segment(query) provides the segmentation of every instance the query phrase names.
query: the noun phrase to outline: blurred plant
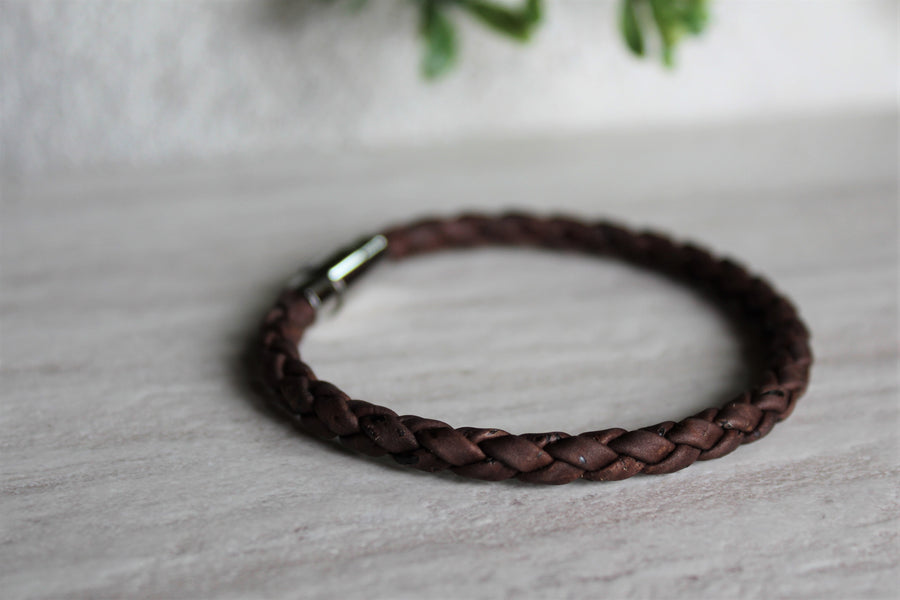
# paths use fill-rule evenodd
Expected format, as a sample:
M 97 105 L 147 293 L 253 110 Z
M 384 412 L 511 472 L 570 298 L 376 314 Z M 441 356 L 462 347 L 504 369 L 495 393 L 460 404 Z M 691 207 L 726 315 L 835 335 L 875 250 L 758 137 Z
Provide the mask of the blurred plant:
M 455 64 L 459 53 L 456 30 L 450 16 L 452 12 L 462 12 L 498 33 L 519 42 L 528 42 L 540 23 L 543 15 L 543 0 L 521 0 L 518 6 L 494 0 L 413 0 L 420 8 L 420 34 L 426 46 L 421 70 L 426 78 L 435 79 L 447 73 Z M 661 52 L 662 63 L 669 67 L 674 66 L 674 49 L 685 35 L 696 35 L 702 32 L 708 21 L 708 0 L 620 0 L 618 27 L 628 48 L 637 56 L 644 56 L 646 51 L 646 36 L 655 30 Z M 366 0 L 353 0 L 354 7 L 359 8 Z
M 653 27 L 657 29 L 660 38 L 663 64 L 670 67 L 674 65 L 674 48 L 685 34 L 696 35 L 702 32 L 708 21 L 708 0 L 622 0 L 620 12 L 620 30 L 630 50 L 638 56 L 644 56 L 645 50 L 643 30 Z
M 447 13 L 455 8 L 462 11 L 499 33 L 520 42 L 527 42 L 541 21 L 543 12 L 543 0 L 525 0 L 517 7 L 479 0 L 416 0 L 421 10 L 421 34 L 425 42 L 425 54 L 422 65 L 423 74 L 430 80 L 443 75 L 454 65 L 458 52 L 455 29 Z M 696 35 L 702 32 L 708 20 L 707 0 L 620 0 L 619 28 L 628 48 L 637 56 L 645 56 L 645 33 L 655 28 L 659 38 L 662 62 L 669 67 L 674 66 L 674 49 L 685 34 Z
M 542 18 L 542 0 L 524 0 L 521 6 L 517 8 L 479 0 L 417 0 L 421 7 L 421 24 L 420 31 L 426 46 L 422 69 L 424 76 L 433 79 L 447 72 L 455 63 L 458 52 L 455 29 L 447 14 L 453 8 L 460 9 L 495 31 L 520 42 L 527 42 Z

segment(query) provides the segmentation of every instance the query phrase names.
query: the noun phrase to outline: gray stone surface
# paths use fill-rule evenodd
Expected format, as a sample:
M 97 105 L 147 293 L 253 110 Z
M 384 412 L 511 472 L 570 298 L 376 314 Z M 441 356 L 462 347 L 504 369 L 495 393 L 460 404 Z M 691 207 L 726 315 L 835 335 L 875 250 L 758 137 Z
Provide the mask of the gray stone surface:
M 522 598 L 891 598 L 898 576 L 897 116 L 884 117 L 759 123 L 747 128 L 698 129 L 519 144 L 448 146 L 424 151 L 303 155 L 273 161 L 5 183 L 3 196 L 0 405 L 3 426 L 0 552 L 0 587 L 5 598 Z M 484 483 L 409 471 L 303 437 L 259 407 L 239 361 L 244 343 L 282 281 L 301 263 L 383 224 L 427 213 L 512 207 L 612 218 L 668 230 L 739 258 L 771 278 L 796 301 L 810 325 L 817 359 L 809 392 L 792 417 L 761 442 L 675 474 L 600 485 L 582 482 L 560 487 Z M 355 396 L 460 425 L 495 426 L 514 431 L 642 426 L 697 411 L 741 387 L 747 376 L 734 335 L 716 313 L 684 289 L 614 263 L 532 252 L 498 250 L 437 256 L 380 268 L 356 289 L 343 311 L 313 328 L 302 350 L 318 372 Z

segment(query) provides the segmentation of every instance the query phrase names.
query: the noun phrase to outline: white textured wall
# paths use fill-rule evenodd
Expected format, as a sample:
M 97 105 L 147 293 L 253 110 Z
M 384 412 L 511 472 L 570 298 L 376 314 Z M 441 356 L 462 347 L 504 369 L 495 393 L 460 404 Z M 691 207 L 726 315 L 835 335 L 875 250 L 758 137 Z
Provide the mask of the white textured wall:
M 418 78 L 419 45 L 415 35 L 415 14 L 406 0 L 372 0 L 357 14 L 316 1 L 300 2 L 285 18 L 284 3 L 271 0 L 129 2 L 110 0 L 54 2 L 3 0 L 0 22 L 0 66 L 2 70 L 2 172 L 14 177 L 78 168 L 213 159 L 308 148 L 331 149 L 363 145 L 420 144 L 446 140 L 558 134 L 645 125 L 883 109 L 895 105 L 897 90 L 897 3 L 892 0 L 718 0 L 713 3 L 714 21 L 705 38 L 682 46 L 678 71 L 667 72 L 653 62 L 638 63 L 626 54 L 615 28 L 615 5 L 610 1 L 558 0 L 549 2 L 547 21 L 532 45 L 524 49 L 468 24 L 461 33 L 464 55 L 459 69 L 444 81 L 429 86 Z

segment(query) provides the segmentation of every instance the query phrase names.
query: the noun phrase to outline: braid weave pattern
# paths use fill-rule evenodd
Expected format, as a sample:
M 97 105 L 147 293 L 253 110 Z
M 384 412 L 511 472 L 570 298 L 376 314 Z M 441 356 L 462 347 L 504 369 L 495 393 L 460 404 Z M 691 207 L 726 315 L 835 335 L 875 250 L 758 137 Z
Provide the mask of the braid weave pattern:
M 561 432 L 512 434 L 500 429 L 455 428 L 443 422 L 411 415 L 400 416 L 388 408 L 351 398 L 331 383 L 317 379 L 311 368 L 301 361 L 298 348 L 303 333 L 315 320 L 315 311 L 300 291 L 285 291 L 263 321 L 259 352 L 260 380 L 276 406 L 310 432 L 324 438 L 338 438 L 345 445 L 372 456 L 391 455 L 396 462 L 430 472 L 449 469 L 461 476 L 489 480 L 517 479 L 533 483 L 564 484 L 580 478 L 597 481 L 622 480 L 638 473 L 661 474 L 680 470 L 699 460 L 715 459 L 766 435 L 776 423 L 788 417 L 807 387 L 812 359 L 808 331 L 791 302 L 766 282 L 729 259 L 721 259 L 692 244 L 677 243 L 657 233 L 633 231 L 609 222 L 587 223 L 560 217 L 543 218 L 520 214 L 498 216 L 469 215 L 451 219 L 423 220 L 386 231 L 389 257 L 397 259 L 442 249 L 494 245 L 523 245 L 616 257 L 666 274 L 702 289 L 734 312 L 757 333 L 764 353 L 763 368 L 754 386 L 717 408 L 710 408 L 677 422 L 669 421 L 631 431 L 614 428 L 572 435 Z

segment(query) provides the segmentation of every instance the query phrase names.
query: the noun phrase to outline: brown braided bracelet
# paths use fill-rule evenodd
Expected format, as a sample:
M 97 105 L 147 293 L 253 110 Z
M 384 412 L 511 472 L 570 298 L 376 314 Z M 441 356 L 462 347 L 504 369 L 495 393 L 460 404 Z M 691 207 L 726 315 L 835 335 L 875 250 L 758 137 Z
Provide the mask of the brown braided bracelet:
M 260 378 L 276 407 L 298 422 L 306 430 L 324 438 L 338 437 L 343 444 L 372 456 L 391 455 L 398 463 L 431 472 L 449 469 L 462 476 L 488 480 L 518 479 L 534 483 L 562 484 L 581 478 L 598 481 L 622 480 L 638 473 L 659 474 L 677 471 L 697 461 L 718 458 L 766 435 L 776 423 L 787 417 L 806 388 L 812 359 L 808 331 L 791 302 L 760 277 L 754 276 L 732 260 L 719 258 L 692 244 L 678 243 L 654 232 L 634 232 L 609 222 L 587 223 L 567 218 L 509 214 L 498 217 L 471 215 L 450 219 L 431 219 L 396 227 L 343 251 L 289 285 L 264 320 L 259 356 Z M 572 435 L 556 432 L 514 435 L 500 429 L 454 428 L 443 422 L 411 415 L 399 416 L 390 409 L 350 397 L 331 383 L 317 379 L 310 367 L 300 360 L 298 346 L 304 332 L 314 321 L 317 309 L 328 298 L 339 295 L 345 286 L 383 255 L 396 259 L 447 248 L 465 248 L 485 245 L 523 245 L 612 256 L 667 274 L 702 289 L 741 319 L 756 334 L 764 355 L 756 385 L 719 408 L 710 408 L 676 423 L 670 421 L 631 431 L 615 428 Z

